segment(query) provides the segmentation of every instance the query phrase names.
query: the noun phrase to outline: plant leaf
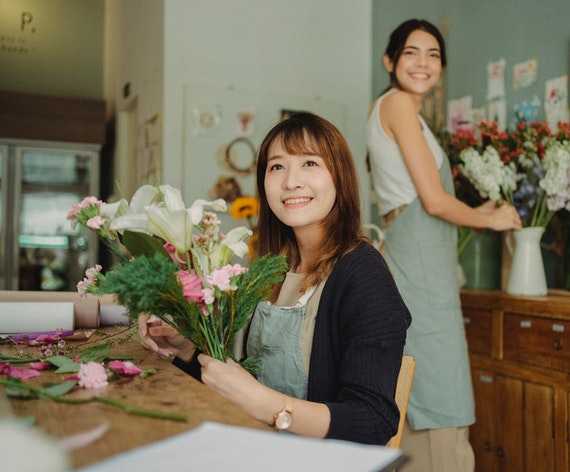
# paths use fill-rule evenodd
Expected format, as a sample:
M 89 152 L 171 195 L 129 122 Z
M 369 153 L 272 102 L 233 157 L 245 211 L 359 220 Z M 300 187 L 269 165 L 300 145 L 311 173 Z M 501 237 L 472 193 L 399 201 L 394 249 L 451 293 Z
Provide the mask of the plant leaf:
M 122 240 L 123 245 L 127 248 L 133 257 L 137 257 L 141 255 L 152 256 L 158 252 L 164 252 L 163 243 L 158 238 L 142 233 L 130 231 L 125 231 Z
M 107 344 L 103 344 L 84 349 L 79 355 L 81 362 L 101 362 L 105 360 L 109 355 L 110 346 Z
M 30 390 L 26 384 L 18 380 L 11 380 L 9 381 L 3 382 L 5 386 L 5 392 L 6 396 L 11 398 L 30 399 L 34 399 L 38 396 L 31 390 Z
M 79 372 L 80 366 L 79 364 L 75 362 L 71 359 L 65 356 L 53 356 L 44 360 L 59 368 L 54 373 L 74 373 Z
M 41 389 L 40 393 L 52 397 L 57 397 L 62 396 L 69 392 L 77 385 L 77 381 L 73 381 L 64 381 L 63 383 L 57 384 L 47 387 Z

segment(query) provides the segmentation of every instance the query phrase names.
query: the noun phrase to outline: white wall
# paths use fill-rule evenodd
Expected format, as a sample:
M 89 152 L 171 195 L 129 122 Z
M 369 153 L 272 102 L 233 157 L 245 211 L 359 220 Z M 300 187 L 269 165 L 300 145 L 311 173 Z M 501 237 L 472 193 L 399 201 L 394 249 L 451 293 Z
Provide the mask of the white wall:
M 365 128 L 371 88 L 371 4 L 369 0 L 350 1 L 342 0 L 290 0 L 286 2 L 275 0 L 166 0 L 164 7 L 164 111 L 163 181 L 172 185 L 183 188 L 187 201 L 205 195 L 196 195 L 184 177 L 185 173 L 199 178 L 203 162 L 199 162 L 199 156 L 184 156 L 184 140 L 189 138 L 183 131 L 183 85 L 197 82 L 233 86 L 237 89 L 271 91 L 298 96 L 321 97 L 343 105 L 347 111 L 345 133 L 355 157 L 361 182 L 361 193 L 365 220 L 368 213 L 368 195 L 364 161 L 365 151 Z
M 164 88 L 163 78 L 164 62 L 164 0 L 105 0 L 104 81 L 104 91 L 108 106 L 108 115 L 123 111 L 133 112 L 134 128 L 140 131 L 144 122 L 157 113 L 162 116 Z M 132 150 L 118 142 L 115 158 L 115 179 L 119 188 L 114 188 L 122 196 L 129 197 L 123 189 L 131 187 L 125 182 L 133 181 L 133 177 L 124 175 L 133 169 L 124 163 L 132 158 Z M 126 83 L 130 83 L 130 97 L 123 98 L 123 88 Z M 120 142 L 123 132 L 119 131 L 118 137 Z

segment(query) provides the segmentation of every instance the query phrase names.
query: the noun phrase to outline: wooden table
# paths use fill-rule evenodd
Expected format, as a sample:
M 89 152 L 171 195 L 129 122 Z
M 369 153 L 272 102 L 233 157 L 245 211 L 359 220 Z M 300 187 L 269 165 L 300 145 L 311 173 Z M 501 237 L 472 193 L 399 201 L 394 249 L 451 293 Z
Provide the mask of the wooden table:
M 204 421 L 213 421 L 234 425 L 270 430 L 270 427 L 252 418 L 239 408 L 174 366 L 169 362 L 142 348 L 135 339 L 113 348 L 112 353 L 130 354 L 137 365 L 143 368 L 156 368 L 159 372 L 147 378 L 126 379 L 111 383 L 104 391 L 105 396 L 145 408 L 186 414 L 188 419 L 186 423 L 146 418 L 127 414 L 115 408 L 97 403 L 78 405 L 66 405 L 47 400 L 11 400 L 11 406 L 15 416 L 34 416 L 38 427 L 52 436 L 59 438 L 91 429 L 107 421 L 110 427 L 103 437 L 88 446 L 71 452 L 70 459 L 73 467 L 77 468 L 98 462 L 114 455 L 194 428 Z M 31 383 L 62 382 L 64 375 L 45 372 Z M 15 351 L 12 347 L 0 346 L 0 351 L 7 353 Z M 78 394 L 86 393 L 80 390 Z

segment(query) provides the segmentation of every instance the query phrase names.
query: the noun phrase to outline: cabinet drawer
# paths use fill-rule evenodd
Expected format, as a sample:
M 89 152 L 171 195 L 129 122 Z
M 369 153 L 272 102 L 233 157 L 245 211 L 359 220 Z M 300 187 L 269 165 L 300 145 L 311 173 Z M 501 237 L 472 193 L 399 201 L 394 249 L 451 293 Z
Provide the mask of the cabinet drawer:
M 483 310 L 468 308 L 464 308 L 463 313 L 464 323 L 468 346 L 470 352 L 491 356 L 492 348 L 492 313 L 488 310 Z
M 553 319 L 532 317 L 513 313 L 505 313 L 504 324 L 504 356 L 505 360 L 519 361 L 532 365 L 570 372 L 570 322 Z

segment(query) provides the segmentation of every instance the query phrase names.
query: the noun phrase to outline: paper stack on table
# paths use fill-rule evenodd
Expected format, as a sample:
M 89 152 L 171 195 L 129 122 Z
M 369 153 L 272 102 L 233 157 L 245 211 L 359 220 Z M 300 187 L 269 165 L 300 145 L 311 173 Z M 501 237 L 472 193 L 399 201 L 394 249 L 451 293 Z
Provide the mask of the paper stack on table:
M 403 458 L 401 451 L 384 447 L 366 445 L 344 441 L 316 439 L 297 436 L 293 434 L 272 432 L 206 422 L 195 429 L 146 446 L 129 451 L 80 470 L 84 472 L 117 472 L 134 471 L 141 472 L 174 471 L 178 472 L 203 470 L 209 471 L 286 472 L 308 470 L 334 472 L 339 471 L 364 472 L 388 470 L 402 462 Z

